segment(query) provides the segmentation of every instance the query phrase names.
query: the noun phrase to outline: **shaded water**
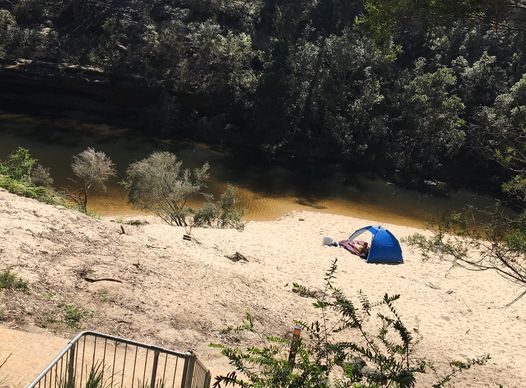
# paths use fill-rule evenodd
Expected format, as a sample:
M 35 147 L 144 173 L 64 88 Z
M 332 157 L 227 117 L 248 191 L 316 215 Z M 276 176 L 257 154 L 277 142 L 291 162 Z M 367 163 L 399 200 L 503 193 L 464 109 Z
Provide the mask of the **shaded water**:
M 38 117 L 0 112 L 0 160 L 4 158 L 18 146 L 28 148 L 33 156 L 43 165 L 50 168 L 57 187 L 75 187 L 69 178 L 73 177 L 70 166 L 72 156 L 90 146 L 107 153 L 117 165 L 118 178 L 109 183 L 107 192 L 94 192 L 89 199 L 89 210 L 102 215 L 129 215 L 139 213 L 128 205 L 123 191 L 117 182 L 124 177 L 124 172 L 129 164 L 145 157 L 155 150 L 166 150 L 174 152 L 184 162 L 183 167 L 194 168 L 207 161 L 211 164 L 211 180 L 208 190 L 215 194 L 220 193 L 228 182 L 239 187 L 242 202 L 246 209 L 245 218 L 249 220 L 269 220 L 278 218 L 293 210 L 303 210 L 318 211 L 364 218 L 380 223 L 384 222 L 415 226 L 420 226 L 448 211 L 461 209 L 468 204 L 486 206 L 491 203 L 491 199 L 463 190 L 452 194 L 447 198 L 437 197 L 397 187 L 385 181 L 368 179 L 358 174 L 352 177 L 352 183 L 344 183 L 344 174 L 314 175 L 307 171 L 299 173 L 285 168 L 273 166 L 263 166 L 257 161 L 246 157 L 241 163 L 224 150 L 211 148 L 204 144 L 147 138 L 124 128 L 113 127 L 109 125 L 88 123 L 73 119 Z

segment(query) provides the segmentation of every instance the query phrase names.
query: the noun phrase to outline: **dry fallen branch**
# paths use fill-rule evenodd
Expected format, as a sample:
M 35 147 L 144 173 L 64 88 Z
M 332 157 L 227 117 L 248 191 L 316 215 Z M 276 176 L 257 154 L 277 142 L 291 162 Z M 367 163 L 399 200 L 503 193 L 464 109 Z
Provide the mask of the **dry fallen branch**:
M 88 282 L 95 283 L 93 282 L 107 281 L 112 282 L 123 283 L 122 281 L 117 279 L 111 278 L 101 278 L 99 279 L 87 277 L 82 277 L 82 279 Z

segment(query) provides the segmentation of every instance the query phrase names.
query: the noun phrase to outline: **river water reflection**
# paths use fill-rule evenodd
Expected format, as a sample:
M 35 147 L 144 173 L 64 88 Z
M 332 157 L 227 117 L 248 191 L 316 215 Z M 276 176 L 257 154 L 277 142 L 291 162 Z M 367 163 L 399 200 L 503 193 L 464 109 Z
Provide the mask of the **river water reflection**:
M 124 192 L 118 184 L 129 164 L 145 157 L 155 150 L 168 150 L 174 152 L 184 162 L 183 166 L 193 168 L 207 161 L 211 164 L 212 179 L 209 185 L 209 191 L 218 194 L 228 182 L 239 188 L 242 202 L 246 209 L 245 218 L 249 220 L 273 220 L 293 210 L 318 211 L 364 218 L 380 223 L 385 222 L 413 226 L 421 226 L 445 212 L 460 209 L 468 204 L 486 206 L 491 203 L 491 199 L 463 190 L 453 193 L 447 199 L 400 188 L 385 181 L 368 179 L 357 175 L 352 178 L 352 183 L 342 183 L 343 174 L 312 175 L 308 172 L 298 173 L 282 167 L 264 166 L 249 160 L 238 161 L 225 151 L 197 143 L 181 142 L 159 138 L 153 139 L 138 135 L 130 130 L 103 124 L 95 124 L 73 119 L 40 117 L 0 112 L 0 160 L 4 158 L 18 146 L 27 147 L 43 166 L 50 167 L 57 187 L 72 187 L 70 165 L 72 156 L 89 146 L 107 153 L 117 165 L 118 178 L 109 183 L 107 192 L 94 192 L 89 201 L 89 210 L 102 215 L 129 215 L 139 213 L 127 203 Z

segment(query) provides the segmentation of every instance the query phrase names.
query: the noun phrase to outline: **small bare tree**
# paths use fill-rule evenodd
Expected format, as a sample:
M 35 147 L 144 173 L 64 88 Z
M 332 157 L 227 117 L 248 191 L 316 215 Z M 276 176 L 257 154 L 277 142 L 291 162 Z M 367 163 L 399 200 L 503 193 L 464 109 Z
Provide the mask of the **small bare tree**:
M 114 164 L 108 156 L 102 151 L 96 151 L 90 147 L 74 156 L 71 166 L 73 172 L 80 182 L 73 181 L 81 185 L 80 192 L 78 195 L 69 195 L 78 205 L 81 211 L 87 213 L 88 193 L 94 187 L 98 187 L 103 190 L 106 190 L 105 182 L 110 178 L 116 175 Z

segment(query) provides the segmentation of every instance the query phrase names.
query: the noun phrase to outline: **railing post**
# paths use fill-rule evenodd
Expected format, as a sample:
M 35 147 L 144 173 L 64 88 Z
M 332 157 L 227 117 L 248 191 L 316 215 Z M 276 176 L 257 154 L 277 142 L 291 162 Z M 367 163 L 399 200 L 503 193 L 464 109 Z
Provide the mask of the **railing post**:
M 136 348 L 133 370 L 135 374 L 135 364 L 137 360 L 137 349 L 144 349 L 148 352 L 153 353 L 152 369 L 145 367 L 144 374 L 151 370 L 151 375 L 142 377 L 150 381 L 149 388 L 158 388 L 161 382 L 157 380 L 162 370 L 160 364 L 164 363 L 164 370 L 166 371 L 168 355 L 177 357 L 173 379 L 175 385 L 176 377 L 180 377 L 177 382 L 178 388 L 209 388 L 212 376 L 192 351 L 182 352 L 177 352 L 117 337 L 94 332 L 82 332 L 77 335 L 34 380 L 27 388 L 34 388 L 39 385 L 53 385 L 52 381 L 53 375 L 57 380 L 57 366 L 60 362 L 60 385 L 64 388 L 75 388 L 78 384 L 82 385 L 82 371 L 84 371 L 84 360 L 90 361 L 95 359 L 95 342 L 93 348 L 93 359 L 90 354 L 84 354 L 87 335 L 99 338 L 116 341 L 115 352 L 113 358 L 113 368 L 115 368 L 118 341 Z M 123 370 L 126 364 L 127 348 L 126 348 L 122 365 Z M 80 371 L 81 373 L 80 380 L 75 374 Z M 84 344 L 79 343 L 80 338 L 84 338 Z M 184 365 L 180 364 L 184 359 Z M 180 374 L 182 368 L 182 377 Z M 165 359 L 161 358 L 162 354 Z
M 193 377 L 195 364 L 196 360 L 196 356 L 191 350 L 189 356 L 186 360 L 185 363 L 185 367 L 183 377 L 184 388 L 192 388 Z
M 156 386 L 156 378 L 158 366 L 159 352 L 160 351 L 156 350 L 154 352 L 153 364 L 152 369 L 151 381 L 150 388 L 155 388 Z
M 68 369 L 67 384 L 67 388 L 74 388 L 75 384 L 75 357 L 76 343 L 73 343 L 73 344 L 70 349 L 69 360 Z
M 209 388 L 211 383 L 211 375 L 210 371 L 206 371 L 205 377 L 205 381 L 204 386 L 203 388 Z

